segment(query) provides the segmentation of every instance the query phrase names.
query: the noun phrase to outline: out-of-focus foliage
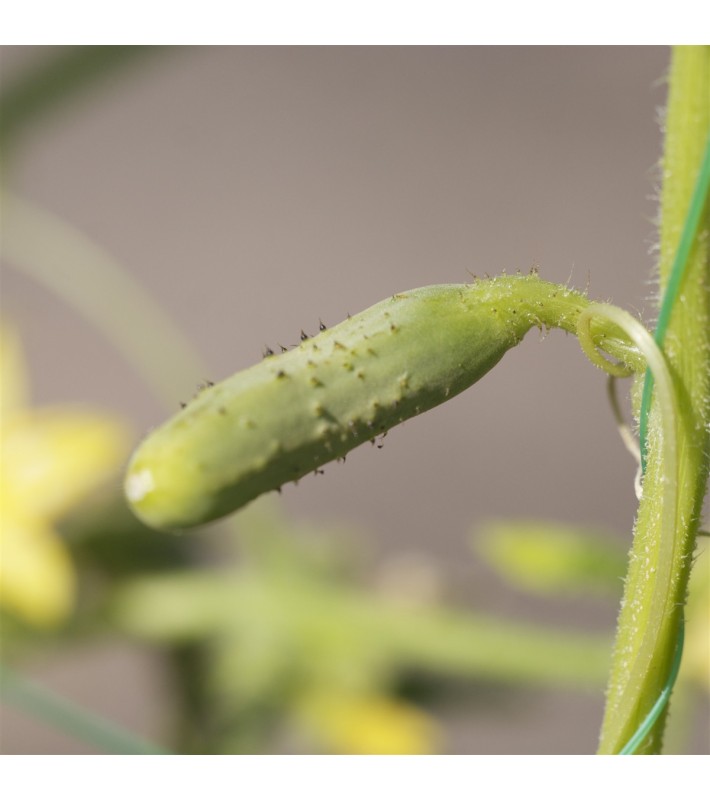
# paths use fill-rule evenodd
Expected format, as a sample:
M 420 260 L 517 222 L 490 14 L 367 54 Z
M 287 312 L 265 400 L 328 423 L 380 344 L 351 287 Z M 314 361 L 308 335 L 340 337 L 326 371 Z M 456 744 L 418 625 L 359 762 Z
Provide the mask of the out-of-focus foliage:
M 685 614 L 685 640 L 683 660 L 681 664 L 680 680 L 694 684 L 710 695 L 710 548 L 705 539 L 700 539 L 697 556 L 691 574 L 689 586 L 688 602 Z
M 55 522 L 117 472 L 128 451 L 130 439 L 126 424 L 108 413 L 76 407 L 28 408 L 27 403 L 27 384 L 18 338 L 10 329 L 4 328 L 0 335 L 1 423 L 0 499 L 2 515 L 0 566 L 0 605 L 29 624 L 44 627 L 56 626 L 67 618 L 75 601 L 75 574 L 67 548 L 56 532 Z
M 63 48 L 53 47 L 43 48 L 40 58 L 11 82 L 5 81 L 0 94 L 0 146 L 5 157 L 9 148 L 23 140 L 23 134 L 28 133 L 48 112 L 64 109 L 70 101 L 83 91 L 94 88 L 114 72 L 136 60 L 156 52 L 156 48 L 131 46 L 91 46 Z
M 426 595 L 385 591 L 353 573 L 354 563 L 336 530 L 307 531 L 282 518 L 268 503 L 256 503 L 237 516 L 237 533 L 231 536 L 233 555 L 224 554 L 221 568 L 189 569 L 139 577 L 125 583 L 114 595 L 110 614 L 119 628 L 142 639 L 179 648 L 200 647 L 204 656 L 197 667 L 203 675 L 199 702 L 205 739 L 193 734 L 193 747 L 223 752 L 258 752 L 265 741 L 296 740 L 306 751 L 390 753 L 433 751 L 444 741 L 434 721 L 399 693 L 406 675 L 416 673 L 438 684 L 450 677 L 548 685 L 590 686 L 602 684 L 608 659 L 608 638 L 520 625 L 450 608 Z M 422 580 L 404 581 L 400 562 L 398 586 L 420 587 Z M 422 563 L 412 562 L 418 578 Z
M 586 594 L 615 595 L 619 593 L 626 566 L 624 553 L 601 532 L 582 530 L 556 523 L 527 520 L 503 520 L 490 522 L 483 526 L 474 541 L 475 551 L 512 585 L 530 592 L 542 594 Z
M 514 587 L 520 590 L 549 595 L 580 594 L 611 594 L 620 592 L 620 577 L 625 573 L 625 557 L 622 547 L 607 536 L 553 522 L 510 520 L 488 522 L 479 528 L 472 540 L 474 548 L 498 574 Z M 700 537 L 691 575 L 685 618 L 685 643 L 680 675 L 680 684 L 693 684 L 710 694 L 710 551 L 706 537 Z
M 485 524 L 472 540 L 473 547 L 501 577 L 518 590 L 547 595 L 612 595 L 620 591 L 620 577 L 625 573 L 623 548 L 604 535 L 594 536 L 590 531 L 556 523 L 537 521 L 502 520 Z M 701 536 L 691 575 L 685 617 L 685 642 L 679 677 L 674 690 L 666 748 L 668 752 L 684 752 L 697 708 L 693 698 L 698 691 L 710 695 L 710 555 L 706 540 Z

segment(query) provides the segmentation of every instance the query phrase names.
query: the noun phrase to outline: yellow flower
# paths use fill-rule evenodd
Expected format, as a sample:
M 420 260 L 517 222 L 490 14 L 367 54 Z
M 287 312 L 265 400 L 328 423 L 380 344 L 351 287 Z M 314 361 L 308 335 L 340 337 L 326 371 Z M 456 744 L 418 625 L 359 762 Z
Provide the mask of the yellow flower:
M 403 701 L 383 695 L 323 691 L 312 694 L 304 700 L 299 709 L 299 717 L 315 737 L 333 753 L 356 755 L 420 755 L 436 752 L 440 743 L 440 732 L 434 720 L 422 711 Z
M 33 409 L 27 408 L 27 384 L 19 342 L 12 332 L 4 328 L 0 332 L 0 605 L 36 627 L 50 627 L 63 621 L 72 610 L 75 594 L 75 575 L 67 549 L 53 528 L 53 522 L 78 503 L 116 471 L 127 454 L 128 432 L 121 422 L 105 414 L 72 407 L 52 407 Z

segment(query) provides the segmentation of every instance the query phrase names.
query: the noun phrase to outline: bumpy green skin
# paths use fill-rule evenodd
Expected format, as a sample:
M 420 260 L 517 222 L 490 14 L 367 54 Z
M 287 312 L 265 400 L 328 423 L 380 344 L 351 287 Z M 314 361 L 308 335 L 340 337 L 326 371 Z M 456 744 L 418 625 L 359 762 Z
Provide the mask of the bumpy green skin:
M 301 477 L 399 423 L 447 400 L 477 381 L 534 325 L 554 325 L 574 330 L 576 315 L 589 303 L 583 296 L 532 276 L 513 276 L 477 281 L 470 285 L 433 286 L 397 294 L 282 354 L 266 357 L 261 363 L 201 392 L 186 408 L 148 436 L 134 454 L 127 473 L 126 494 L 135 512 L 149 525 L 161 529 L 182 529 L 215 519 L 236 510 L 261 494 Z

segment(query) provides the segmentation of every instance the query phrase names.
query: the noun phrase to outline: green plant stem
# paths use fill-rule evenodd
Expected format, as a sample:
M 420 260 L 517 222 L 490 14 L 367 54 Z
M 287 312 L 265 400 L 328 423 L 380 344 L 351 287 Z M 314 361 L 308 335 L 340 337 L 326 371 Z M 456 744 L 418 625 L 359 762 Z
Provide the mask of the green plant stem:
M 710 323 L 710 223 L 706 199 L 699 218 L 698 231 L 688 255 L 675 306 L 667 322 L 664 351 L 672 375 L 678 408 L 677 443 L 678 474 L 664 456 L 664 438 L 659 399 L 654 393 L 648 418 L 647 465 L 619 621 L 599 749 L 599 753 L 620 753 L 661 696 L 672 668 L 709 467 Z M 689 210 L 710 130 L 710 47 L 676 47 L 672 53 L 662 187 L 659 272 L 661 299 L 665 294 Z M 662 713 L 637 751 L 649 754 L 661 751 L 666 714 Z M 677 481 L 677 507 L 672 531 L 663 529 L 665 490 L 668 481 Z M 653 602 L 659 572 L 670 571 L 666 600 L 661 610 Z M 646 651 L 648 643 L 645 633 L 650 627 L 658 630 L 651 653 Z M 669 535 L 673 542 L 670 566 L 662 563 Z
M 4 88 L 0 96 L 0 144 L 5 162 L 8 149 L 27 140 L 25 134 L 40 123 L 51 112 L 60 110 L 82 93 L 93 88 L 98 89 L 108 78 L 143 58 L 162 52 L 161 48 L 135 46 L 87 46 L 89 47 L 47 48 L 47 55 L 29 68 L 24 70 Z
M 710 136 L 708 136 L 703 161 L 691 200 L 691 204 L 664 294 L 655 333 L 656 344 L 662 347 L 672 312 L 675 306 L 693 245 L 696 239 L 702 221 L 710 184 Z M 646 455 L 647 417 L 654 383 L 652 372 L 647 368 L 644 382 L 639 424 L 639 435 L 642 468 L 645 472 Z
M 176 408 L 176 400 L 184 390 L 187 376 L 205 378 L 203 360 L 165 312 L 108 252 L 56 215 L 6 192 L 2 196 L 3 226 L 3 256 L 15 268 L 62 299 L 104 334 L 141 376 L 168 409 Z
M 266 629 L 281 631 L 290 629 L 297 641 L 332 640 L 337 631 L 347 631 L 354 652 L 376 652 L 380 663 L 402 663 L 448 675 L 551 687 L 586 688 L 601 685 L 609 663 L 609 640 L 607 636 L 570 630 L 564 631 L 512 622 L 503 618 L 435 606 L 399 605 L 368 592 L 324 581 L 273 577 L 245 570 L 228 572 L 195 571 L 129 581 L 114 596 L 110 613 L 118 626 L 131 635 L 158 642 L 190 642 L 232 631 L 234 635 L 254 627 L 254 618 Z
M 165 751 L 153 744 L 60 697 L 38 685 L 16 674 L 4 665 L 0 673 L 2 680 L 2 696 L 3 702 L 13 705 L 80 740 L 88 742 L 94 747 L 105 752 L 118 755 L 162 755 Z
M 633 736 L 621 750 L 620 755 L 635 754 L 645 738 L 655 723 L 659 715 L 665 708 L 668 702 L 680 668 L 684 641 L 684 626 L 681 624 L 670 676 L 659 697 L 644 721 L 639 727 Z

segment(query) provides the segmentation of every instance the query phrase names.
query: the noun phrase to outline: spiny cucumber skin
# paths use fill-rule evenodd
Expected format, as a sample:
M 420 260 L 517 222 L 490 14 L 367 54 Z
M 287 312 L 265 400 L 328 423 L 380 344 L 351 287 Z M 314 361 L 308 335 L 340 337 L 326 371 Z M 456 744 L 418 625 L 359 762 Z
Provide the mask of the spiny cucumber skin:
M 127 471 L 126 494 L 136 514 L 151 527 L 170 530 L 188 528 L 226 515 L 260 495 L 301 477 L 399 423 L 441 403 L 478 381 L 534 324 L 541 324 L 542 297 L 553 302 L 561 288 L 532 276 L 511 276 L 461 285 L 432 286 L 395 295 L 279 355 L 267 356 L 263 361 L 201 392 L 185 409 L 147 436 L 135 453 Z M 582 296 L 566 291 L 574 312 Z

